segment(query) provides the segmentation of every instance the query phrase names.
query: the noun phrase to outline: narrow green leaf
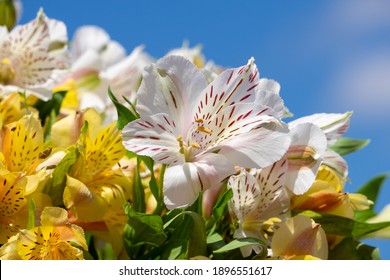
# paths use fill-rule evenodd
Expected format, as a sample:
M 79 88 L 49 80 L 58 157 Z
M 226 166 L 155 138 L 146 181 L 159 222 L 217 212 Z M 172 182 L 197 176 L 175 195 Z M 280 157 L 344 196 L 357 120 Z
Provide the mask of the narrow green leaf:
M 234 240 L 217 250 L 213 251 L 213 253 L 223 253 L 228 252 L 245 246 L 249 246 L 258 245 L 261 250 L 262 251 L 267 250 L 267 247 L 264 242 L 258 239 L 250 237 L 247 237 L 243 238 L 239 238 Z
M 225 209 L 229 201 L 232 199 L 233 195 L 232 189 L 228 189 L 221 195 L 213 208 L 213 214 L 216 222 L 217 222 L 223 217 Z
M 112 92 L 110 88 L 108 88 L 108 94 L 111 100 L 116 108 L 118 116 L 118 120 L 117 125 L 118 129 L 122 130 L 123 127 L 130 122 L 135 120 L 138 119 L 138 116 L 134 114 L 131 110 L 119 102 Z
M 351 238 L 346 238 L 333 249 L 329 251 L 329 255 L 328 259 L 333 260 L 380 260 L 379 249 L 365 244 Z
M 152 158 L 145 156 L 137 156 L 144 162 L 146 166 L 149 170 L 151 174 L 151 177 L 149 183 L 149 187 L 152 193 L 156 200 L 157 202 L 159 199 L 159 188 L 156 179 L 154 175 L 154 162 Z
M 145 196 L 144 186 L 143 188 L 140 172 L 140 168 L 141 160 L 138 156 L 137 159 L 137 163 L 136 167 L 134 171 L 133 195 L 133 206 L 136 211 L 139 212 L 145 213 L 146 209 Z
M 344 217 L 326 214 L 321 214 L 311 211 L 304 211 L 299 214 L 305 215 L 311 218 L 316 222 L 320 224 L 325 231 L 330 234 L 338 235 L 343 236 L 357 238 L 361 237 L 384 228 L 390 226 L 390 222 L 372 223 L 366 223 L 357 221 Z
M 342 156 L 352 153 L 363 148 L 367 145 L 369 144 L 370 140 L 364 140 L 341 137 L 336 143 L 329 147 L 331 149 L 336 152 Z
M 78 151 L 73 145 L 66 155 L 54 169 L 53 172 L 52 177 L 45 186 L 44 192 L 48 194 L 52 198 L 53 206 L 63 206 L 63 194 L 66 183 L 66 176 L 69 170 L 75 163 L 78 157 Z

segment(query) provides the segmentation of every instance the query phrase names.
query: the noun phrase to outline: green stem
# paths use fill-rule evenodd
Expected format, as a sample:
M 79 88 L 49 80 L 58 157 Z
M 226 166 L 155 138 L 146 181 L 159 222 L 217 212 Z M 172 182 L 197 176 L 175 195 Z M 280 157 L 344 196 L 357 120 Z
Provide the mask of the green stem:
M 161 214 L 165 207 L 163 200 L 163 192 L 164 176 L 167 165 L 166 164 L 162 164 L 160 172 L 158 182 L 159 191 L 157 200 L 157 204 L 154 214 L 159 215 Z

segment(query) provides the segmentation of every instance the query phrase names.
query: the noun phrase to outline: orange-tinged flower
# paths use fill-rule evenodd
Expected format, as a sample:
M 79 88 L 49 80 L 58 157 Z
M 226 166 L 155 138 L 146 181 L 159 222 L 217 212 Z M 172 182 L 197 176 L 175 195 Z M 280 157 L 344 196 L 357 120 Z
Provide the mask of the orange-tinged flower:
M 328 259 L 328 246 L 325 233 L 321 226 L 306 216 L 298 215 L 288 219 L 279 225 L 280 226 L 275 232 L 272 239 L 271 248 L 274 257 L 280 257 L 286 259 Z
M 291 200 L 291 209 L 308 210 L 312 210 L 321 213 L 326 213 L 351 218 L 354 216 L 354 209 L 362 210 L 367 209 L 371 203 L 364 195 L 358 194 L 348 194 L 343 191 L 344 180 L 339 177 L 334 170 L 324 165 L 323 164 L 320 168 L 315 181 L 308 191 L 302 195 L 293 196 Z
M 83 254 L 82 250 L 74 246 L 68 242 L 72 242 L 87 251 L 87 247 L 83 230 L 78 226 L 69 223 L 66 210 L 56 207 L 46 207 L 41 214 L 41 226 L 28 230 L 23 230 L 13 237 L 4 245 L 0 249 L 0 259 L 48 260 L 70 260 L 83 259 Z

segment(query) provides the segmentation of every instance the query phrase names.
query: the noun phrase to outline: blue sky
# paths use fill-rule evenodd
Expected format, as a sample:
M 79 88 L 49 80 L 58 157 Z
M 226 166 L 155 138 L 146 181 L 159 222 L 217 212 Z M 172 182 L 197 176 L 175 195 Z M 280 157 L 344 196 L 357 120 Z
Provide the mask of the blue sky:
M 353 111 L 351 127 L 345 136 L 371 140 L 370 146 L 347 157 L 351 182 L 346 185 L 346 190 L 353 192 L 372 177 L 390 171 L 390 113 L 388 109 L 390 102 L 390 2 L 385 0 L 299 1 L 184 1 L 126 1 L 115 0 L 107 1 L 73 0 L 61 1 L 38 0 L 23 2 L 22 24 L 34 18 L 40 6 L 48 16 L 66 22 L 70 39 L 75 30 L 82 25 L 96 25 L 105 29 L 113 39 L 121 43 L 129 52 L 141 43 L 152 56 L 158 58 L 174 48 L 180 47 L 184 40 L 188 40 L 191 46 L 202 43 L 205 57 L 220 65 L 237 67 L 244 64 L 253 56 L 262 76 L 276 80 L 281 84 L 281 94 L 287 106 L 294 114 L 294 118 L 321 112 L 338 113 Z M 382 241 L 368 240 L 369 244 L 380 247 L 382 259 L 390 259 L 390 240 Z M 390 202 L 390 179 L 385 184 L 377 205 L 378 211 Z

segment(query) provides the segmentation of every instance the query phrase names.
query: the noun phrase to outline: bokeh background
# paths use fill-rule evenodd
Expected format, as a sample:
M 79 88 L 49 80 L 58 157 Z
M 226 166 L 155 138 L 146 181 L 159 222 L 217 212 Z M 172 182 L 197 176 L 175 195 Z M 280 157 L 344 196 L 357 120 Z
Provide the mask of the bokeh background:
M 136 1 L 114 0 L 107 1 L 79 0 L 54 1 L 49 0 L 22 0 L 23 12 L 20 23 L 25 23 L 35 18 L 38 8 L 43 7 L 47 16 L 66 22 L 70 39 L 78 27 L 85 25 L 96 25 L 103 28 L 130 53 L 134 47 L 143 44 L 147 52 L 157 59 L 172 49 L 180 47 L 186 39 L 191 46 L 202 44 L 205 57 L 222 66 L 237 67 L 243 65 L 253 56 L 262 76 L 276 80 L 281 84 L 281 95 L 295 118 L 319 112 L 336 113 L 353 111 L 351 126 L 346 136 L 354 138 L 371 139 L 369 146 L 354 154 L 346 156 L 349 166 L 350 183 L 346 184 L 346 190 L 353 192 L 374 176 L 390 171 L 390 1 L 385 0 L 273 1 L 220 1 L 214 0 Z M 382 259 L 390 259 L 390 240 L 365 240 L 368 244 L 380 247 Z M 390 202 L 390 180 L 387 180 L 380 194 L 376 208 L 377 212 Z

